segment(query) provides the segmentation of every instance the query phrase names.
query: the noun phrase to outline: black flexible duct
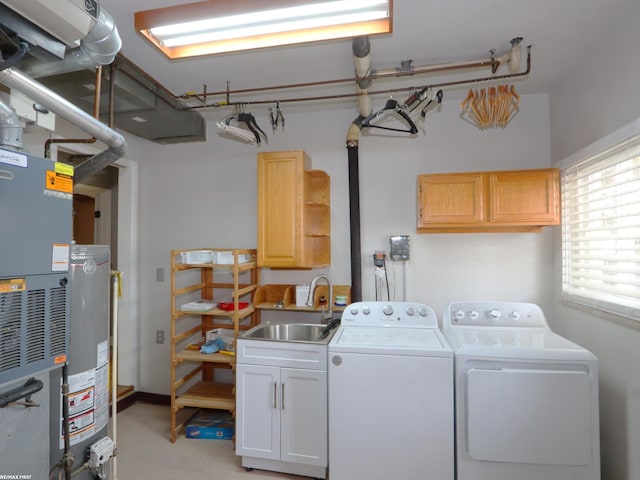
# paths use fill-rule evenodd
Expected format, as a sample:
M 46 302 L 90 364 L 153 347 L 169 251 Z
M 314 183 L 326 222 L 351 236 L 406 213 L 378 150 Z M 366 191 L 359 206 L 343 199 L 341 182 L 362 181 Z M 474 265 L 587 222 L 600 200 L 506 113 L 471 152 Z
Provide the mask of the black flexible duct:
M 362 300 L 361 250 L 361 244 L 359 186 L 359 169 L 358 142 L 347 142 L 347 148 L 348 152 L 349 186 L 350 224 L 350 234 L 351 240 L 350 244 L 351 260 L 351 302 L 358 302 Z
M 32 377 L 31 379 L 27 380 L 24 385 L 16 388 L 4 394 L 0 395 L 0 408 L 3 408 L 23 398 L 29 399 L 29 397 L 43 388 L 43 382 Z

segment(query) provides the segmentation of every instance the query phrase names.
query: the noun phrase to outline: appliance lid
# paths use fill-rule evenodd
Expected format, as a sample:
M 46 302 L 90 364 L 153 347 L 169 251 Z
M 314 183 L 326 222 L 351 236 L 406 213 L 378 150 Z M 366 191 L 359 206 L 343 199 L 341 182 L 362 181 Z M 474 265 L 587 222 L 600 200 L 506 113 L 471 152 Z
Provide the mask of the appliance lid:
M 452 357 L 452 351 L 445 338 L 439 330 L 430 328 L 405 328 L 383 327 L 348 327 L 340 327 L 329 344 L 329 349 L 333 351 L 390 354 L 445 356 Z
M 497 357 L 551 359 L 567 359 L 574 358 L 595 360 L 595 356 L 583 347 L 549 330 L 529 329 L 494 329 L 481 328 L 477 329 L 462 329 L 445 331 L 444 334 L 456 355 L 468 355 L 486 357 Z

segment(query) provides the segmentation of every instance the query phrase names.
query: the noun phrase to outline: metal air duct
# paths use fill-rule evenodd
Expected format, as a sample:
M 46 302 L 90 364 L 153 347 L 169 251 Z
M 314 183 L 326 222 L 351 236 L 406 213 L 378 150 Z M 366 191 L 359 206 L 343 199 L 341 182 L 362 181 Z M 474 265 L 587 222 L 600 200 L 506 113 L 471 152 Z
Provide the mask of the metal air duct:
M 23 93 L 36 102 L 80 128 L 97 139 L 107 144 L 108 148 L 85 161 L 75 169 L 74 182 L 79 183 L 93 173 L 99 171 L 123 156 L 127 147 L 124 137 L 120 134 L 47 88 L 12 67 L 0 72 L 0 82 Z
M 6 3 L 16 12 L 0 5 L 0 23 L 5 28 L 12 31 L 31 46 L 30 54 L 20 64 L 19 68 L 25 75 L 35 79 L 90 114 L 95 103 L 93 94 L 88 94 L 85 85 L 93 83 L 93 67 L 99 64 L 116 66 L 109 73 L 107 82 L 113 95 L 103 95 L 100 101 L 103 111 L 110 110 L 118 128 L 143 138 L 162 144 L 206 140 L 206 122 L 203 116 L 196 112 L 183 111 L 183 104 L 161 85 L 118 53 L 121 41 L 111 15 L 93 2 L 87 2 L 82 6 L 83 0 L 31 0 L 28 4 L 21 0 L 10 0 Z M 63 41 L 58 43 L 72 49 L 51 49 L 46 56 L 41 53 L 44 46 L 50 47 L 42 38 L 50 34 Z M 103 122 L 113 125 L 103 117 Z
M 112 18 L 106 11 L 89 8 L 90 4 L 84 3 L 84 10 L 77 10 L 78 5 L 70 0 L 55 0 L 59 3 L 66 1 L 73 12 L 80 16 L 78 21 L 83 25 L 82 29 L 76 30 L 72 22 L 64 22 L 65 11 L 49 12 L 30 3 L 20 2 L 12 8 L 57 36 L 67 44 L 80 35 L 86 34 L 81 40 L 81 45 L 70 58 L 76 69 L 81 65 L 85 68 L 98 65 L 111 63 L 121 46 L 121 41 Z M 62 97 L 18 70 L 12 67 L 0 71 L 0 82 L 21 92 L 36 102 L 108 145 L 108 149 L 90 158 L 76 168 L 74 180 L 77 183 L 122 157 L 126 151 L 126 144 L 124 137 Z

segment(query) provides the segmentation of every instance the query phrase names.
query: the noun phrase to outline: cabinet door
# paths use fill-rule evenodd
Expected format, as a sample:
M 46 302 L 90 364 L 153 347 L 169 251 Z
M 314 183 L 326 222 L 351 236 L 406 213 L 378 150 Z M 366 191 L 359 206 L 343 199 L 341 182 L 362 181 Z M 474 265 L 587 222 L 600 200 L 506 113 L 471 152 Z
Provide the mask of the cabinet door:
M 280 377 L 280 367 L 273 367 L 237 364 L 236 372 L 236 454 L 241 455 L 269 459 L 280 459 L 280 421 L 281 414 Z
M 323 467 L 327 465 L 328 456 L 327 411 L 327 372 L 321 371 L 281 368 L 281 389 L 283 401 L 281 408 L 282 461 L 286 461 Z
M 258 154 L 258 265 L 262 267 L 295 267 L 300 265 L 302 260 L 301 256 L 303 232 L 302 217 L 304 201 L 303 194 L 303 179 L 306 157 L 302 151 L 292 151 L 288 152 L 271 152 Z
M 440 227 L 444 225 L 465 226 L 471 226 L 482 223 L 485 219 L 485 193 L 484 178 L 481 173 L 445 174 L 423 175 L 418 176 L 419 199 L 418 212 L 418 228 Z
M 529 170 L 502 172 L 494 172 L 489 175 L 490 207 L 490 221 L 498 223 L 508 223 L 512 225 L 556 225 L 560 223 L 559 195 L 559 171 L 555 169 L 543 169 L 541 170 Z

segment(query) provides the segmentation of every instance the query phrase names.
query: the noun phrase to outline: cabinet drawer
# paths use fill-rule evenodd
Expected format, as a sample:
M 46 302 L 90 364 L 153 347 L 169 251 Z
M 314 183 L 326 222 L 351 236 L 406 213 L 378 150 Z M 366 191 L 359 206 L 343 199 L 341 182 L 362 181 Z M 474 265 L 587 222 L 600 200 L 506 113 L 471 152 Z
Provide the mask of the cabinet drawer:
M 278 341 L 253 340 L 239 338 L 237 341 L 237 363 L 256 365 L 262 365 L 309 369 L 316 370 L 326 370 L 327 366 L 327 350 L 326 345 L 319 345 L 307 343 L 282 342 Z

